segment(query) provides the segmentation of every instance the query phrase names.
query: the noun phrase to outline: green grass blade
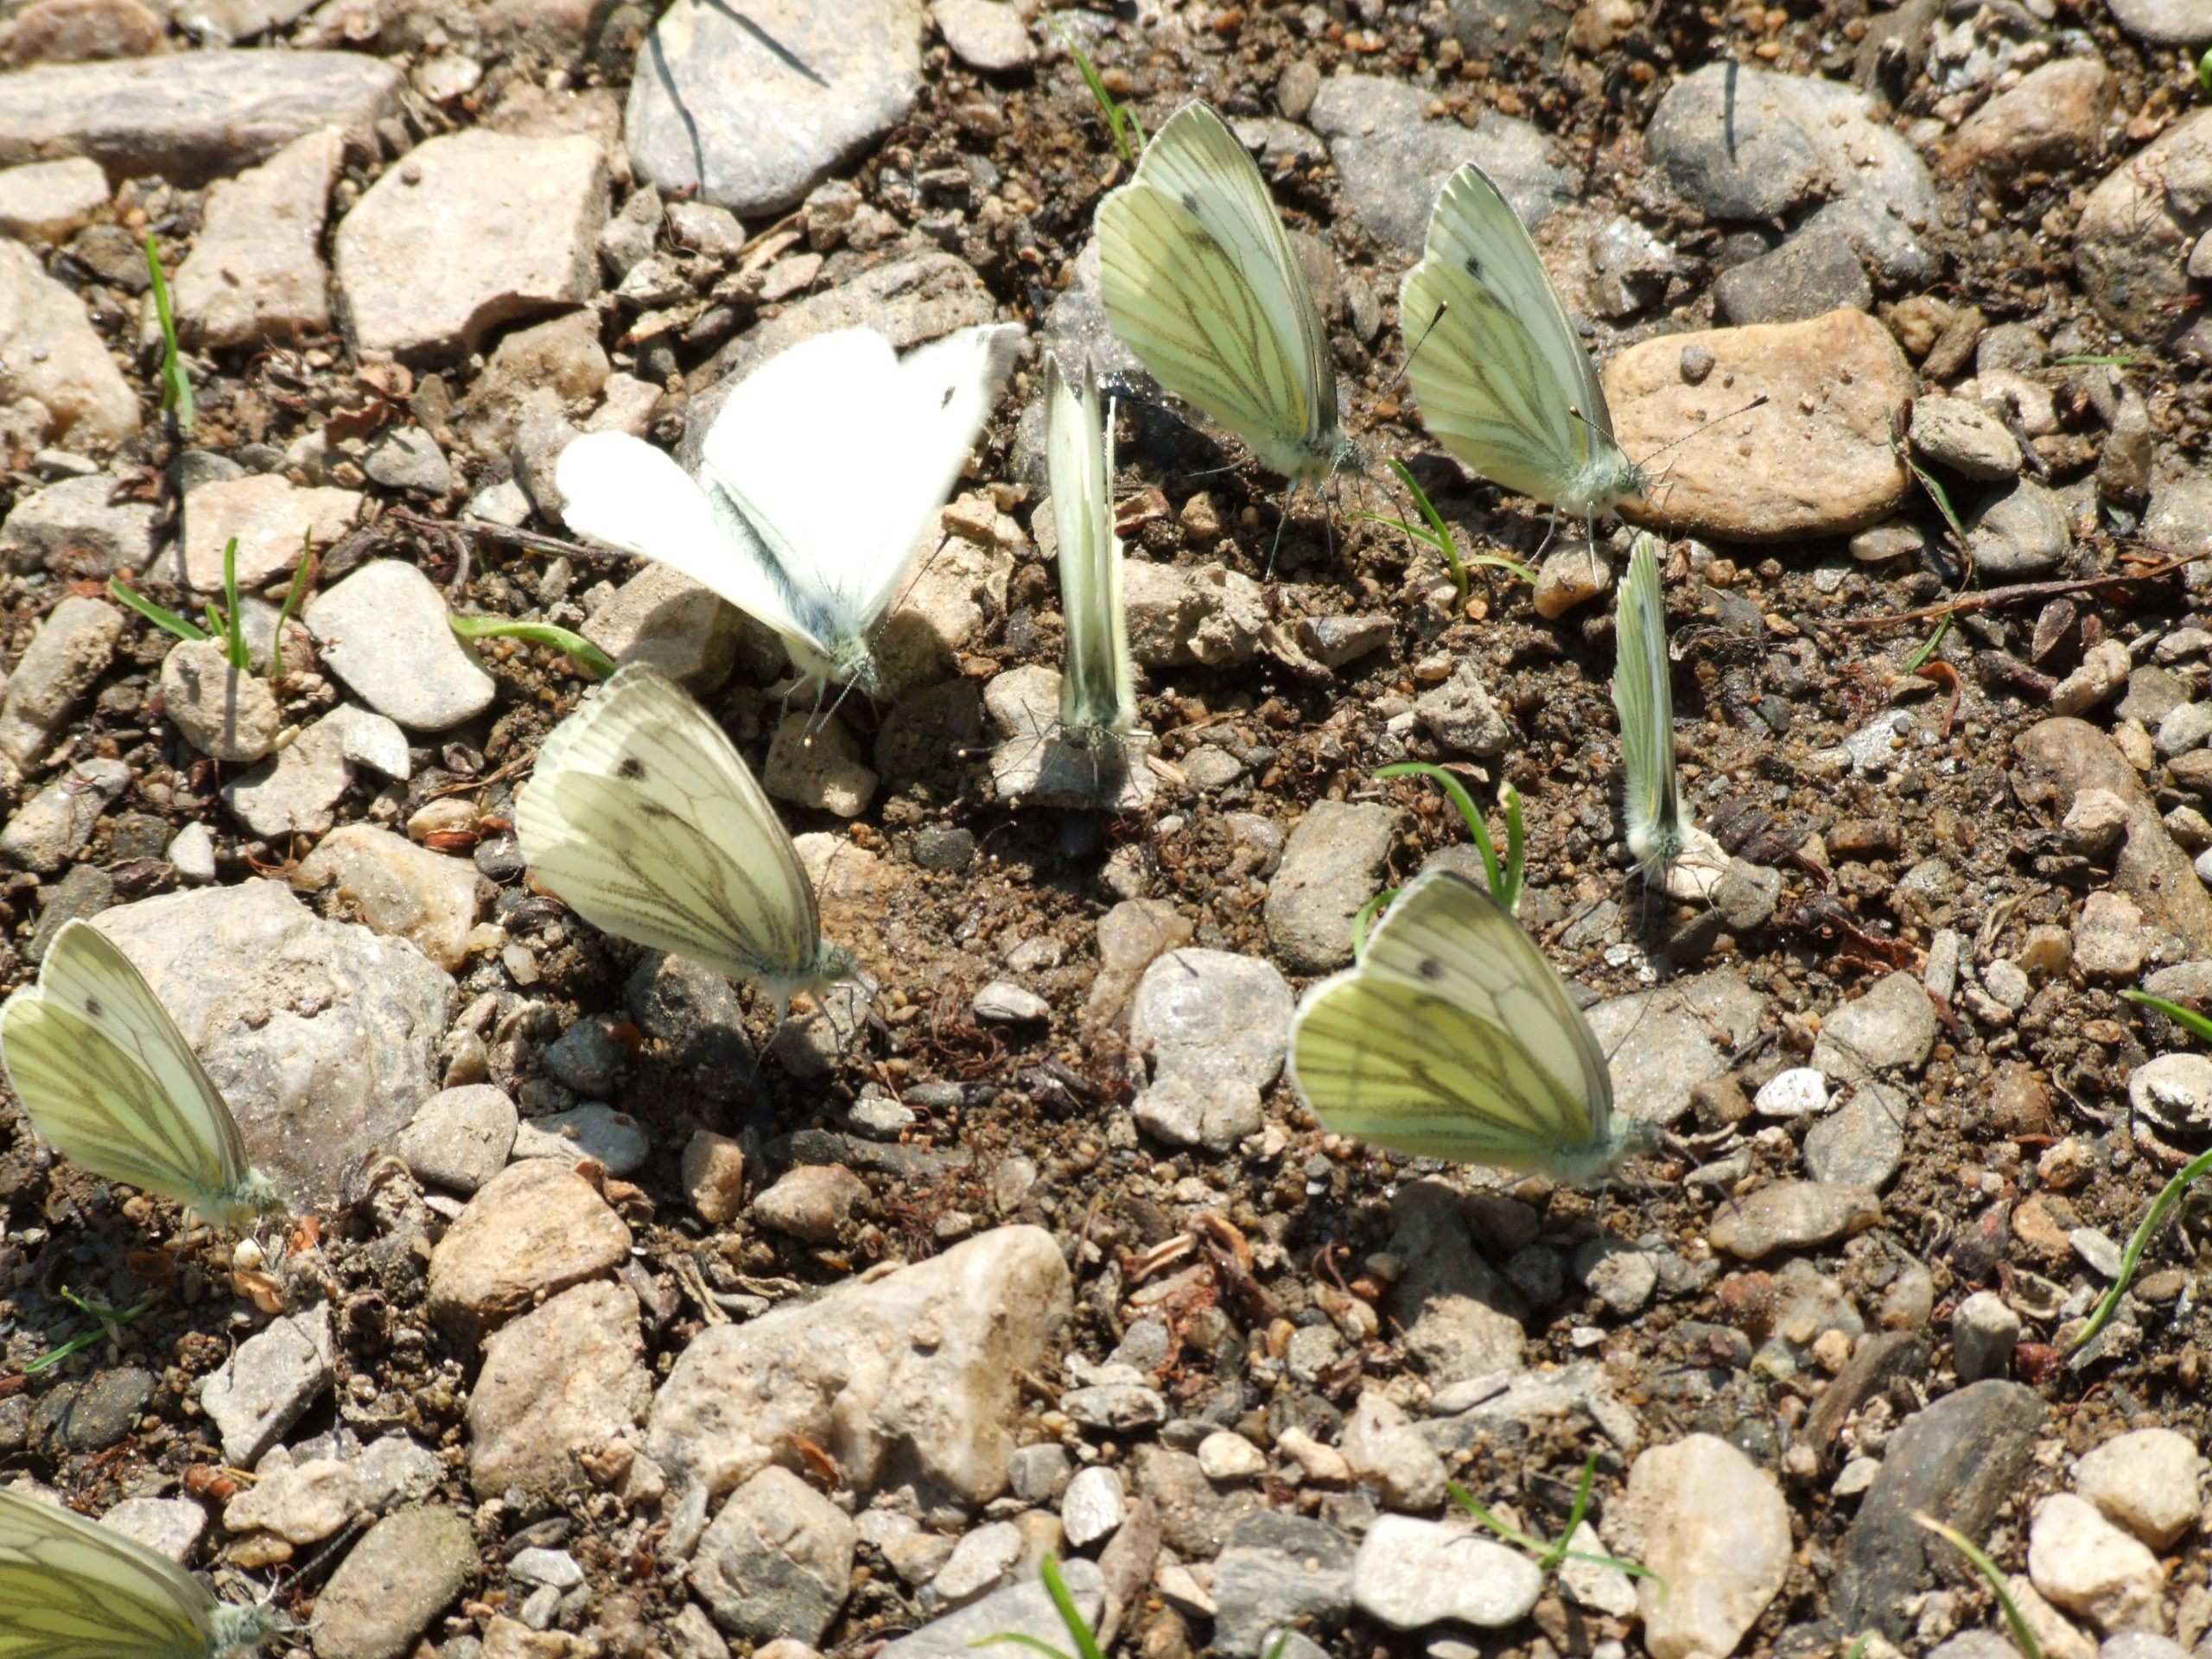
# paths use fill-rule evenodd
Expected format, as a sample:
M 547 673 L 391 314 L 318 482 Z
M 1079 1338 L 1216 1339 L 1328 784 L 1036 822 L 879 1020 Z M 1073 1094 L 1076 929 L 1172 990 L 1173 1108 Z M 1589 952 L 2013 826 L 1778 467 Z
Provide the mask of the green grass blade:
M 1377 779 L 1403 776 L 1422 776 L 1440 785 L 1459 812 L 1483 860 L 1490 891 L 1503 903 L 1507 883 L 1485 823 L 1462 784 L 1446 769 L 1431 762 L 1410 761 L 1392 764 L 1378 769 L 1375 775 Z
M 571 631 L 550 623 L 518 621 L 494 616 L 450 614 L 448 620 L 455 633 L 465 639 L 474 640 L 490 638 L 515 638 L 563 652 L 574 659 L 597 679 L 610 678 L 618 667 L 614 661 L 598 647 Z
M 1109 93 L 1088 53 L 1055 22 L 1047 23 L 1071 58 L 1103 118 L 1117 152 L 1130 164 L 1135 165 L 1147 142 L 1141 123 L 1132 111 L 1128 111 Z
M 191 385 L 184 368 L 177 335 L 170 296 L 154 234 L 149 230 L 144 244 L 160 332 L 163 341 L 163 354 L 158 377 L 161 386 L 159 408 L 173 414 L 179 435 L 190 436 L 196 418 Z
M 243 673 L 251 673 L 251 654 L 244 635 L 237 570 L 238 538 L 232 537 L 226 544 L 224 566 L 225 614 L 225 654 L 233 668 Z
M 1047 1554 L 1040 1562 L 1039 1572 L 1046 1591 L 1075 1644 L 1077 1659 L 1105 1659 L 1092 1630 L 1077 1606 L 1061 1573 L 1057 1559 Z
M 312 531 L 303 533 L 302 552 L 295 570 L 276 626 L 268 675 L 273 679 L 280 676 L 283 671 L 282 647 L 285 628 L 292 616 L 303 591 L 308 569 L 312 561 Z
M 2019 1608 L 2008 1592 L 2001 1572 L 1989 1557 L 1962 1534 L 1923 1512 L 1915 1512 L 1911 1518 L 1916 1524 L 1940 1537 L 1964 1555 L 1989 1587 L 2006 1618 L 2014 1642 L 2026 1659 L 2044 1659 L 2044 1651 Z
M 2080 1352 L 2096 1337 L 2116 1311 L 2133 1280 L 2145 1250 L 2176 1205 L 2193 1184 L 2212 1170 L 2212 1150 L 2193 1159 L 2170 1179 L 2130 1236 L 2123 1253 L 2119 1275 L 2095 1307 L 2087 1325 L 2071 1345 L 2070 1351 Z
M 1392 886 L 1381 891 L 1365 903 L 1355 915 L 1352 926 L 1352 944 L 1356 960 L 1364 956 L 1368 934 L 1375 917 L 1397 896 L 1400 888 Z
M 95 1328 L 73 1337 L 47 1354 L 23 1365 L 21 1374 L 26 1376 L 36 1375 L 60 1363 L 70 1357 L 104 1340 L 120 1336 L 116 1327 L 134 1321 L 152 1306 L 151 1299 L 143 1300 L 128 1309 L 118 1309 L 73 1294 L 65 1288 L 60 1293 L 62 1298 L 97 1321 Z
M 149 597 L 140 594 L 122 581 L 121 576 L 111 576 L 107 591 L 117 601 L 135 611 L 149 622 L 182 640 L 200 641 L 209 638 L 207 632 L 185 617 L 170 611 Z
M 1407 465 L 1394 457 L 1389 465 L 1412 497 L 1420 513 L 1428 526 L 1429 535 L 1422 538 L 1446 559 L 1459 599 L 1463 605 L 1470 594 L 1467 572 L 1449 528 Z
M 2128 988 L 2120 994 L 2126 999 L 2152 1008 L 2180 1026 L 2201 1040 L 2212 1044 L 2212 1020 L 2199 1013 L 2150 994 Z
M 1501 796 L 1506 816 L 1507 843 L 1505 870 L 1507 891 L 1501 899 L 1510 912 L 1517 917 L 1518 906 L 1524 890 L 1527 853 L 1525 826 L 1520 792 L 1508 781 L 1501 786 Z

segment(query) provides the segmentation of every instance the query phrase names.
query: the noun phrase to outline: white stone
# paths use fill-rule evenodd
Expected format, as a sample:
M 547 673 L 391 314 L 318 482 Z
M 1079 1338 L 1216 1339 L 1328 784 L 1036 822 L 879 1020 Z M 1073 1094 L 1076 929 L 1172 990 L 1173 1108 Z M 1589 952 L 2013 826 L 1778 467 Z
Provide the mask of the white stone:
M 1461 1528 L 1388 1514 L 1373 1523 L 1355 1560 L 1352 1575 L 1352 1601 L 1361 1611 L 1396 1630 L 1415 1630 L 1450 1620 L 1492 1630 L 1516 1623 L 1534 1607 L 1543 1586 L 1543 1572 L 1526 1555 Z
M 1630 1469 L 1626 1504 L 1633 1521 L 1635 1556 L 1670 1588 L 1663 1596 L 1653 1579 L 1637 1581 L 1646 1649 L 1654 1659 L 1688 1659 L 1692 1654 L 1730 1654 L 1783 1586 L 1794 1553 L 1789 1508 L 1774 1478 L 1729 1443 L 1710 1434 L 1697 1434 L 1643 1452 Z
M 1226 1482 L 1256 1478 L 1266 1472 L 1268 1465 L 1265 1454 L 1242 1434 L 1218 1429 L 1200 1440 L 1196 1454 L 1202 1471 L 1211 1481 Z
M 105 175 L 97 161 L 78 155 L 60 160 L 31 162 L 0 170 L 0 235 L 30 243 L 57 243 L 89 221 L 108 200 L 110 192 Z
M 2061 1610 L 2086 1618 L 2107 1634 L 2126 1630 L 2160 1631 L 2164 1573 L 2156 1556 L 2141 1542 L 2113 1525 L 2086 1499 L 2068 1492 L 2047 1497 L 2037 1509 L 2029 1535 L 2029 1575 L 2037 1591 Z
M 2190 1437 L 2168 1427 L 2147 1427 L 2120 1434 L 2080 1458 L 2074 1470 L 2075 1488 L 2105 1516 L 2153 1548 L 2163 1551 L 2176 1543 L 2196 1521 L 2201 1510 L 2199 1483 L 2205 1462 Z
M 1085 1548 L 1118 1529 L 1126 1516 L 1126 1503 L 1121 1476 L 1114 1468 L 1094 1465 L 1077 1472 L 1069 1484 L 1061 1503 L 1061 1522 L 1069 1544 L 1077 1548 Z
M 201 229 L 172 283 L 178 323 L 187 336 L 211 347 L 231 347 L 327 333 L 330 321 L 328 284 L 320 251 L 330 191 L 344 156 L 344 137 L 334 126 L 296 139 L 264 165 L 210 188 Z
M 1823 1074 L 1811 1067 L 1793 1067 L 1778 1073 L 1758 1089 L 1753 1099 L 1754 1109 L 1762 1116 L 1787 1118 L 1814 1116 L 1826 1109 L 1829 1095 Z

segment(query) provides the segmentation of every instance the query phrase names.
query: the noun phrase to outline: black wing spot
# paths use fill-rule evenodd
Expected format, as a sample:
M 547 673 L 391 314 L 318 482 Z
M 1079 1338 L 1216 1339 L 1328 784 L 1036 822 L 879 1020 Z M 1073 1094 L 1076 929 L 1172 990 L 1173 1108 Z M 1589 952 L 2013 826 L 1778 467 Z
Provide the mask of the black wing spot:
M 86 997 L 85 1007 L 87 1014 L 95 1020 L 104 1018 L 105 1011 L 103 1004 L 98 995 Z
M 1464 260 L 1464 266 L 1468 275 L 1478 281 L 1481 280 L 1483 276 L 1482 264 L 1478 257 L 1470 253 Z
M 616 767 L 617 775 L 626 781 L 637 782 L 647 778 L 647 769 L 644 762 L 635 755 L 627 755 L 621 758 Z
M 1181 197 L 1182 206 L 1195 217 L 1199 212 L 1199 200 L 1194 191 L 1185 191 Z
M 957 390 L 957 385 L 948 385 L 941 396 L 940 409 L 950 407 Z
M 1418 964 L 1417 971 L 1424 980 L 1439 981 L 1444 976 L 1444 969 L 1440 961 L 1433 957 L 1424 957 Z

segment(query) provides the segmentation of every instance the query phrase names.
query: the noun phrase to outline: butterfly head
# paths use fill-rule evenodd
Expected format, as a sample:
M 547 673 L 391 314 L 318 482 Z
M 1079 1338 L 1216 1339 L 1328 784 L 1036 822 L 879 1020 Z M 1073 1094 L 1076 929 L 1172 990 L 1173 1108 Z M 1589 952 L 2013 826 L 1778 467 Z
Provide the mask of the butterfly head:
M 219 1191 L 204 1208 L 197 1204 L 207 1221 L 228 1231 L 238 1231 L 260 1217 L 284 1213 L 289 1207 L 285 1198 L 272 1180 L 257 1168 L 249 1168 L 243 1177 Z
M 1596 435 L 1586 460 L 1566 481 L 1554 504 L 1563 512 L 1585 519 L 1613 517 L 1620 504 L 1642 498 L 1649 480 L 1643 469 L 1603 435 Z
M 1310 441 L 1308 448 L 1314 461 L 1313 471 L 1325 478 L 1342 473 L 1365 474 L 1373 467 L 1374 458 L 1370 451 L 1338 430 L 1319 439 Z
M 268 1605 L 219 1604 L 207 1615 L 210 1654 L 219 1656 L 256 1652 L 270 1636 L 294 1634 L 297 1628 L 293 1621 Z

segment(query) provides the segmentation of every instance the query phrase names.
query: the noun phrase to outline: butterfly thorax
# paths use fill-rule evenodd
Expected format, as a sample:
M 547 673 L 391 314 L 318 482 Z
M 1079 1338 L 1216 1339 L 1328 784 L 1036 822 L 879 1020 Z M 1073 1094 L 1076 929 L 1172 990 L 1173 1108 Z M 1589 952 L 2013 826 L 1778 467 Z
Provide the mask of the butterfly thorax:
M 1300 447 L 1307 464 L 1299 476 L 1328 478 L 1340 472 L 1363 474 L 1374 465 L 1370 451 L 1338 431 L 1317 438 L 1308 438 Z
M 1570 478 L 1557 498 L 1556 505 L 1564 513 L 1584 518 L 1611 517 L 1623 502 L 1641 497 L 1648 481 L 1643 470 L 1608 440 L 1594 443 L 1588 459 Z
M 290 1621 L 266 1607 L 220 1603 L 208 1613 L 207 1623 L 210 1652 L 218 1658 L 236 1652 L 252 1652 L 272 1635 L 290 1633 L 295 1628 Z
M 1622 1114 L 1612 1117 L 1605 1140 L 1583 1149 L 1560 1147 L 1556 1160 L 1545 1172 L 1570 1185 L 1588 1185 L 1613 1175 L 1624 1163 L 1658 1149 L 1662 1143 L 1659 1130 L 1651 1124 Z
M 287 1201 L 274 1182 L 257 1168 L 250 1168 L 243 1178 L 219 1191 L 203 1218 L 227 1230 L 239 1230 L 258 1217 L 283 1213 L 289 1208 Z

